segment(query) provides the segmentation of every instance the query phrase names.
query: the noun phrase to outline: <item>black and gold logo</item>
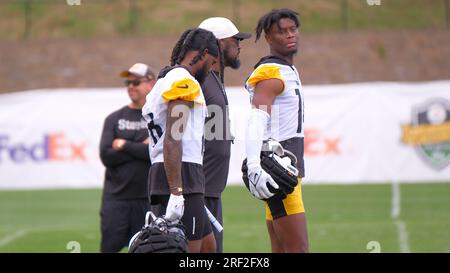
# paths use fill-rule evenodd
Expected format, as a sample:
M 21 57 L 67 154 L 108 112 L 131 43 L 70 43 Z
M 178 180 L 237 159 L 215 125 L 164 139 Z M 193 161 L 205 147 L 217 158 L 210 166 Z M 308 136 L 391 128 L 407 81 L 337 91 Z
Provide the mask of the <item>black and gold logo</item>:
M 402 142 L 405 144 L 414 146 L 420 157 L 429 165 L 437 170 L 445 169 L 450 163 L 450 101 L 442 98 L 434 98 L 414 107 L 412 111 L 412 120 L 411 124 L 402 125 Z

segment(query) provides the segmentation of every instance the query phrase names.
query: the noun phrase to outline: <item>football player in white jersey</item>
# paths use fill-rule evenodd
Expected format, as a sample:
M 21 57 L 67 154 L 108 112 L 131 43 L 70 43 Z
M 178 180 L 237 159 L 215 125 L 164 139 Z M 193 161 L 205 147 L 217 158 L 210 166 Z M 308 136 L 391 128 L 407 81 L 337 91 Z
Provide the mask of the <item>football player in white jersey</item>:
M 256 28 L 256 42 L 264 31 L 265 39 L 270 49 L 270 55 L 263 58 L 255 65 L 255 69 L 246 82 L 246 89 L 250 92 L 252 107 L 247 129 L 246 147 L 249 187 L 251 192 L 256 198 L 264 200 L 266 205 L 266 222 L 271 241 L 272 252 L 309 252 L 306 217 L 301 192 L 301 179 L 304 175 L 303 151 L 304 147 L 304 138 L 303 117 L 304 107 L 301 82 L 297 70 L 294 65 L 294 56 L 297 52 L 299 43 L 299 24 L 298 13 L 288 9 L 275 9 L 261 17 Z M 272 138 L 280 141 L 283 148 L 292 152 L 297 158 L 298 184 L 293 192 L 283 199 L 278 195 L 269 190 L 270 186 L 276 189 L 279 187 L 275 180 L 261 168 L 260 157 L 263 141 Z
M 220 52 L 218 42 L 213 33 L 203 29 L 195 28 L 184 32 L 173 49 L 171 60 L 171 67 L 167 67 L 161 71 L 153 90 L 147 97 L 146 102 L 142 110 L 142 114 L 148 125 L 148 129 L 151 141 L 150 148 L 150 156 L 152 163 L 149 172 L 149 195 L 153 210 L 156 214 L 163 215 L 169 221 L 181 220 L 186 229 L 185 233 L 188 239 L 189 252 L 200 252 L 202 244 L 212 244 L 208 249 L 215 249 L 215 242 L 211 226 L 205 211 L 204 200 L 205 181 L 202 167 L 203 157 L 203 143 L 204 123 L 207 111 L 204 96 L 200 85 L 206 77 Z M 209 232 L 203 232 L 209 228 Z

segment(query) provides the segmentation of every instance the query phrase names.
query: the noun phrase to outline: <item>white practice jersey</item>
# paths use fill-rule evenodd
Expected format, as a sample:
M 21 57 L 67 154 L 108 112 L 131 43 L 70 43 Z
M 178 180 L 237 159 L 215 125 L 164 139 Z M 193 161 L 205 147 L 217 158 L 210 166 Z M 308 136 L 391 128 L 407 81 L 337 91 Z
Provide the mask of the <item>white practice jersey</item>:
M 167 110 L 169 102 L 177 99 L 194 102 L 194 106 L 189 109 L 189 118 L 182 139 L 182 162 L 196 163 L 201 165 L 203 161 L 203 142 L 204 126 L 207 109 L 203 93 L 200 85 L 194 77 L 184 67 L 175 67 L 168 72 L 163 78 L 158 79 L 152 90 L 146 97 L 146 103 L 142 109 L 142 114 L 147 123 L 147 127 L 150 135 L 150 143 L 149 147 L 150 153 L 150 158 L 152 163 L 164 162 L 163 149 L 163 145 L 166 129 Z M 180 112 L 176 113 L 176 108 L 172 116 L 180 116 Z
M 273 56 L 269 56 L 262 59 L 255 67 L 255 69 L 246 82 L 246 88 L 250 93 L 250 98 L 252 99 L 257 84 L 261 81 L 271 79 L 278 79 L 282 81 L 284 86 L 283 90 L 276 98 L 272 106 L 270 124 L 267 125 L 265 132 L 264 139 L 272 138 L 281 141 L 296 137 L 304 138 L 304 100 L 301 83 L 298 72 L 294 66 L 289 64 L 282 60 Z

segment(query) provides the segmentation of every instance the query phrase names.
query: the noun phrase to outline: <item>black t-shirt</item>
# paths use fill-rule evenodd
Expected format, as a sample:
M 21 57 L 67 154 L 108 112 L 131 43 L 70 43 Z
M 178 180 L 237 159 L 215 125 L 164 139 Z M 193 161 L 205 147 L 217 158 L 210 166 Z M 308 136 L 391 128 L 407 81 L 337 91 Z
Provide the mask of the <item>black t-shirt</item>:
M 100 143 L 100 157 L 106 168 L 103 193 L 105 198 L 127 199 L 147 198 L 147 179 L 150 162 L 148 145 L 142 142 L 148 138 L 148 134 L 145 121 L 142 118 L 141 109 L 132 109 L 126 106 L 109 115 L 105 120 Z M 117 138 L 128 140 L 121 151 L 116 151 L 112 149 L 112 141 Z
M 203 168 L 205 176 L 205 196 L 210 197 L 220 197 L 226 185 L 228 175 L 230 158 L 231 140 L 228 107 L 228 102 L 224 88 L 220 81 L 220 77 L 212 72 L 210 72 L 201 87 L 208 107 L 208 116 L 205 125 L 205 148 L 203 162 Z M 217 121 L 222 117 L 222 122 L 215 122 L 216 126 L 211 126 L 214 120 Z M 219 108 L 222 114 L 217 115 Z M 221 125 L 222 128 L 215 128 Z

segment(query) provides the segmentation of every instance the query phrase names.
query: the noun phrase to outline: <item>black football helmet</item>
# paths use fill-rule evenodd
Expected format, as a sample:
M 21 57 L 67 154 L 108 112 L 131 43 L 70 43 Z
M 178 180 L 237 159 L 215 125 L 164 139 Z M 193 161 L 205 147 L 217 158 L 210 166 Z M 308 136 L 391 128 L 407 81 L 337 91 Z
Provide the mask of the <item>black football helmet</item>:
M 169 222 L 162 217 L 157 217 L 150 211 L 147 213 L 144 227 L 131 238 L 128 251 L 130 253 L 188 253 L 188 241 L 185 235 L 185 228 L 181 221 Z

